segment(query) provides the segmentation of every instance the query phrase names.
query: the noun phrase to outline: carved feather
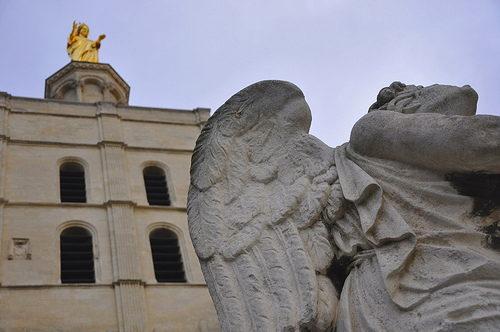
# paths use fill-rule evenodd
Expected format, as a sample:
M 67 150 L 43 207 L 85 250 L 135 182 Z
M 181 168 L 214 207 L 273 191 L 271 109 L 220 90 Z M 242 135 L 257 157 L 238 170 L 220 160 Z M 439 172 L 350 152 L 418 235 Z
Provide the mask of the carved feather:
M 251 329 L 248 331 L 275 331 L 274 317 L 270 314 L 272 311 L 272 302 L 269 298 L 269 294 L 263 278 L 259 266 L 255 261 L 253 256 L 249 254 L 240 254 L 232 266 L 235 272 L 236 278 L 240 288 L 242 302 L 244 302 L 251 321 Z
M 190 235 L 193 243 L 196 243 L 195 250 L 199 258 L 206 259 L 212 257 L 218 247 L 218 243 L 222 240 L 222 234 L 224 226 L 224 219 L 222 204 L 218 197 L 218 193 L 217 188 L 212 187 L 203 192 L 198 191 L 195 187 L 191 187 L 189 191 L 190 200 L 188 202 L 188 214 L 190 219 L 189 226 Z
M 291 275 L 288 271 L 292 267 L 287 264 L 286 255 L 282 247 L 275 245 L 279 242 L 273 229 L 267 228 L 261 235 L 258 245 L 253 248 L 253 252 L 259 265 L 262 270 L 263 278 L 266 282 L 268 291 L 273 305 L 273 311 L 269 313 L 275 317 L 279 317 L 276 323 L 276 331 L 293 331 L 293 327 L 297 327 L 296 316 L 298 299 L 297 294 L 293 289 L 295 283 Z
M 203 273 L 207 284 L 210 285 L 209 290 L 210 294 L 217 309 L 217 313 L 219 316 L 219 320 L 224 322 L 221 327 L 223 331 L 244 331 L 241 326 L 251 326 L 251 320 L 245 308 L 245 303 L 241 300 L 240 285 L 238 285 L 236 277 L 230 265 L 218 256 L 214 256 L 211 260 L 200 260 Z M 245 330 L 250 332 L 250 329 Z
M 221 180 L 221 194 L 224 204 L 228 204 L 240 196 L 249 176 L 249 168 L 248 155 L 245 146 L 239 142 L 234 142 L 229 148 L 228 154 L 231 156 L 225 160 L 225 170 L 223 175 L 224 179 Z
M 191 185 L 195 186 L 200 191 L 210 187 L 222 177 L 223 171 L 226 166 L 225 159 L 230 146 L 232 143 L 232 139 L 223 139 L 223 138 L 212 125 L 206 125 L 203 129 L 197 141 L 203 142 L 203 144 L 197 144 L 194 151 L 191 162 L 191 167 L 192 177 Z
M 329 279 L 323 275 L 319 275 L 317 276 L 319 292 L 318 293 L 318 307 L 316 321 L 316 327 L 318 331 L 332 332 L 334 328 L 336 320 L 336 316 L 338 300 L 338 295 L 336 290 Z
M 297 229 L 290 220 L 288 220 L 275 226 L 274 228 L 281 245 L 284 247 L 287 261 L 291 268 L 291 272 L 298 297 L 299 302 L 298 309 L 298 321 L 301 326 L 308 326 L 313 320 L 317 304 L 317 292 L 316 275 L 310 258 L 308 254 L 305 250 L 304 246 Z
M 325 274 L 328 267 L 329 267 L 334 256 L 333 248 L 329 240 L 328 232 L 325 226 L 322 222 L 317 222 L 309 227 L 299 231 L 305 247 L 311 258 L 315 270 Z

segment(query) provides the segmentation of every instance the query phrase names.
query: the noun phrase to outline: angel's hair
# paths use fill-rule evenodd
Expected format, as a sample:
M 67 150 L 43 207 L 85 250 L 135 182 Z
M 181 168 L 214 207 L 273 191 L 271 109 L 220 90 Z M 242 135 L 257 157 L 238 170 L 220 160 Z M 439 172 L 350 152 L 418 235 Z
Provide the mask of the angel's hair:
M 416 98 L 417 94 L 422 88 L 421 86 L 407 85 L 398 81 L 394 81 L 389 87 L 382 88 L 377 96 L 377 101 L 371 105 L 368 111 L 369 112 L 376 110 L 381 110 L 394 111 L 400 113 L 412 113 L 412 109 L 419 108 L 420 104 L 411 103 Z M 411 104 L 411 110 L 406 108 Z

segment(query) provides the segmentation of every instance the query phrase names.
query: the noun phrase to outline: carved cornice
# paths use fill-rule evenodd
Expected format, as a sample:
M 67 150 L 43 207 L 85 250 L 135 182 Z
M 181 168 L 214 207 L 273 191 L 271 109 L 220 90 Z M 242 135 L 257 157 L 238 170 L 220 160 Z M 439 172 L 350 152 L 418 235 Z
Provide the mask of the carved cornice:
M 0 107 L 11 110 L 10 109 L 10 104 L 12 96 L 9 94 L 5 92 L 0 92 Z
M 200 126 L 203 126 L 207 121 L 210 116 L 210 108 L 201 108 L 199 107 L 195 109 L 194 108 L 193 112 L 195 116 L 196 120 L 196 124 Z
M 88 70 L 94 70 L 103 71 L 108 73 L 120 84 L 122 88 L 127 89 L 131 88 L 126 83 L 116 72 L 109 64 L 73 61 L 67 65 L 51 76 L 46 79 L 46 83 L 51 84 L 55 81 L 59 80 L 68 73 L 75 70 L 79 69 Z

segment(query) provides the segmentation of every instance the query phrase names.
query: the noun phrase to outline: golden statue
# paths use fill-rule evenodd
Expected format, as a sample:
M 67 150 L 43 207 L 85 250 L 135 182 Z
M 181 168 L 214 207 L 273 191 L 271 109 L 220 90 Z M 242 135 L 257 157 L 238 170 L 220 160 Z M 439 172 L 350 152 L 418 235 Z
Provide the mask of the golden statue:
M 68 38 L 67 49 L 68 54 L 72 61 L 78 61 L 99 62 L 98 50 L 100 47 L 100 42 L 107 36 L 104 34 L 99 36 L 98 40 L 95 42 L 87 38 L 89 33 L 89 29 L 87 25 L 79 23 L 78 28 L 76 22 L 74 20 L 72 31 Z

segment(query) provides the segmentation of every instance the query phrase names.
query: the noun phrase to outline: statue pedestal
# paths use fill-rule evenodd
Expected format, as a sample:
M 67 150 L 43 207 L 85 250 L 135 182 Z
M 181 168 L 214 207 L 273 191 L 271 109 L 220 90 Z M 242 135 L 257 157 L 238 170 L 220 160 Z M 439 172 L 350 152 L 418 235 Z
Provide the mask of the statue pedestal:
M 127 83 L 123 80 L 109 64 L 87 62 L 71 61 L 70 63 L 48 78 L 46 79 L 45 90 L 45 98 L 69 101 L 86 102 L 92 103 L 100 101 L 109 101 L 124 105 L 128 105 L 130 88 Z

